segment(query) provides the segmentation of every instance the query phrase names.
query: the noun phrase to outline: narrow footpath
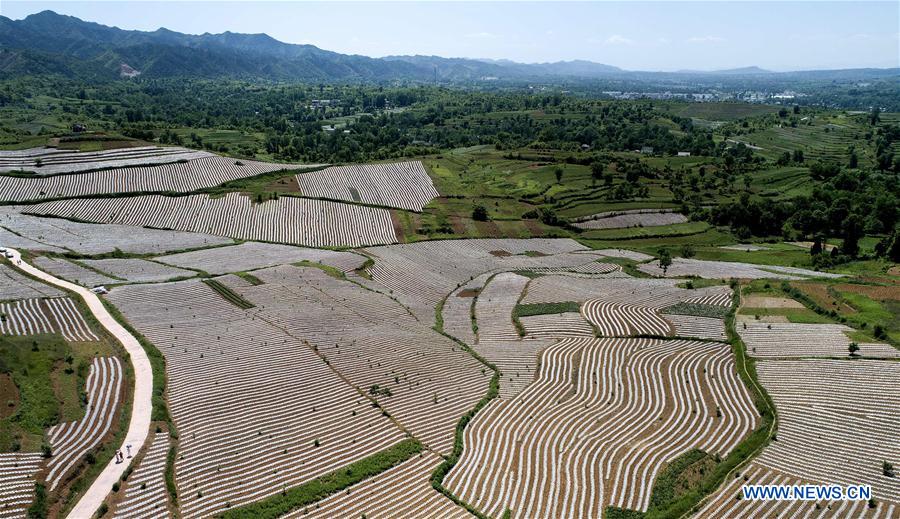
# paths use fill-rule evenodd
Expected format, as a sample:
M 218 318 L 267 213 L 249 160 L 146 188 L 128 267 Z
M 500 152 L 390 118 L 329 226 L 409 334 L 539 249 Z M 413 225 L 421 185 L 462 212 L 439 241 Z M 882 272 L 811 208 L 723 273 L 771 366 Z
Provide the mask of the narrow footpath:
M 13 249 L 6 249 L 13 255 L 9 259 L 13 266 L 38 279 L 78 294 L 85 302 L 99 323 L 106 329 L 121 343 L 128 354 L 134 374 L 134 390 L 130 422 L 122 445 L 118 447 L 123 453 L 127 452 L 126 445 L 131 445 L 131 454 L 136 454 L 143 446 L 148 436 L 151 418 L 153 375 L 149 359 L 137 339 L 111 316 L 96 294 L 85 288 L 55 277 L 23 261 L 19 252 Z M 134 458 L 126 458 L 125 462 L 117 463 L 114 457 L 82 496 L 67 517 L 71 519 L 90 519 L 109 494 L 114 486 Z

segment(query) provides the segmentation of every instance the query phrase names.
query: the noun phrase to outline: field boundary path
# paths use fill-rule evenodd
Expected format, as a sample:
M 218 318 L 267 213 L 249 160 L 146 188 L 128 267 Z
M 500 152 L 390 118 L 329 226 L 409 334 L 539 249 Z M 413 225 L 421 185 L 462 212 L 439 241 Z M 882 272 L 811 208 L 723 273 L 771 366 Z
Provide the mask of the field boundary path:
M 135 376 L 134 393 L 130 421 L 126 435 L 122 445 L 118 447 L 124 454 L 126 445 L 131 445 L 131 453 L 137 453 L 143 446 L 148 436 L 151 419 L 153 374 L 148 357 L 136 338 L 111 316 L 97 295 L 85 288 L 57 278 L 23 261 L 19 252 L 13 249 L 7 249 L 12 255 L 10 261 L 16 268 L 43 281 L 78 294 L 85 302 L 90 310 L 103 327 L 107 329 L 123 346 L 128 354 Z M 127 462 L 117 463 L 112 459 L 79 500 L 67 517 L 71 519 L 84 519 L 92 516 L 109 494 L 113 486 L 119 479 L 134 458 L 130 458 Z

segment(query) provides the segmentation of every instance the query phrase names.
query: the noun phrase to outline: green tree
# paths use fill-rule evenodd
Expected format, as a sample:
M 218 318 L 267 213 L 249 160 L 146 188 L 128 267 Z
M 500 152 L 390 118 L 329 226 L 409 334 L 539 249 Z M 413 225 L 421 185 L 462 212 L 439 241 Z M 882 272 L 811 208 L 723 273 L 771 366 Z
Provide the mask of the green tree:
M 821 237 L 817 235 L 814 239 L 812 247 L 810 248 L 810 252 L 811 256 L 817 256 L 823 252 L 823 246 Z
M 872 111 L 870 115 L 869 120 L 870 124 L 874 126 L 875 125 L 879 123 L 881 121 L 880 116 L 880 112 L 881 112 L 879 107 L 873 107 Z
M 472 218 L 477 221 L 486 221 L 489 219 L 487 211 L 484 206 L 479 204 L 474 207 L 472 214 Z
M 848 346 L 849 355 L 852 356 L 856 356 L 858 351 L 861 350 L 856 342 L 850 342 Z
M 564 172 L 562 168 L 557 167 L 554 171 L 557 183 L 561 183 L 561 180 Z
M 659 267 L 662 268 L 664 275 L 666 275 L 668 267 L 672 265 L 672 258 L 670 252 L 666 249 L 659 249 L 658 254 Z
M 859 253 L 859 240 L 862 236 L 862 220 L 858 215 L 852 214 L 843 222 L 843 243 L 841 247 L 841 252 L 850 257 L 856 257 Z
M 595 183 L 600 180 L 603 176 L 606 166 L 606 164 L 600 161 L 594 160 L 590 166 L 592 179 Z

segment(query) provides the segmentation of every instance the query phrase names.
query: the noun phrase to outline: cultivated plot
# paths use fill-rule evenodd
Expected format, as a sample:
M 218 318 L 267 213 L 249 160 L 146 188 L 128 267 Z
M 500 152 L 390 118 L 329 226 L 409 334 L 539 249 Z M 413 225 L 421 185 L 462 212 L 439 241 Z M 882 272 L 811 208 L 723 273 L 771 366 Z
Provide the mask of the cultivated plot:
M 770 323 L 755 321 L 746 321 L 737 325 L 737 331 L 746 345 L 749 355 L 762 358 L 783 357 L 845 357 L 849 355 L 849 345 L 852 341 L 847 334 L 854 332 L 852 328 L 838 324 Z M 858 343 L 859 350 L 855 355 L 871 357 L 900 357 L 900 351 L 887 344 L 873 343 Z
M 51 148 L 34 148 L 22 150 L 0 150 L 0 172 L 26 171 L 41 175 L 51 175 L 120 167 L 173 163 L 215 156 L 207 152 L 175 147 L 144 146 L 123 148 L 91 152 L 82 152 L 74 150 Z
M 744 472 L 747 483 L 765 483 L 788 484 L 800 481 L 813 484 L 870 485 L 877 504 L 876 510 L 867 510 L 867 503 L 845 501 L 830 503 L 800 502 L 760 502 L 735 499 L 743 478 L 727 482 L 701 513 L 701 517 L 759 517 L 800 513 L 839 517 L 895 517 L 900 508 L 900 481 L 884 474 L 884 461 L 896 465 L 900 457 L 900 444 L 896 440 L 896 424 L 900 418 L 900 401 L 896 397 L 900 388 L 900 364 L 888 361 L 823 360 L 765 361 L 757 364 L 759 379 L 772 398 L 778 411 L 779 424 L 777 441 L 772 441 Z
M 218 186 L 230 181 L 251 177 L 282 170 L 294 170 L 311 166 L 291 164 L 279 164 L 211 156 L 166 165 L 142 167 L 125 167 L 85 173 L 62 174 L 54 176 L 31 178 L 0 176 L 0 200 L 18 202 L 124 193 L 186 193 L 205 188 Z
M 65 294 L 60 290 L 35 280 L 22 274 L 13 268 L 5 264 L 0 264 L 0 300 L 5 300 L 63 296 Z
M 813 277 L 836 278 L 843 277 L 843 275 L 809 270 L 800 268 L 768 265 L 757 265 L 739 262 L 724 262 L 701 260 L 685 258 L 674 258 L 670 267 L 664 272 L 657 262 L 646 263 L 636 267 L 641 271 L 659 277 L 672 277 L 695 276 L 707 279 L 750 279 L 771 278 L 776 279 L 799 280 Z
M 596 262 L 597 256 L 590 254 L 577 254 L 576 251 L 587 251 L 585 247 L 570 239 L 473 239 L 432 241 L 383 247 L 366 248 L 363 252 L 374 259 L 375 263 L 370 270 L 375 286 L 389 289 L 392 295 L 409 308 L 422 322 L 433 323 L 435 306 L 449 294 L 462 285 L 483 274 L 517 270 L 552 269 L 563 271 Z
M 286 486 L 295 486 L 384 449 L 404 438 L 401 430 L 340 377 L 313 350 L 291 335 L 225 300 L 209 286 L 198 281 L 122 286 L 108 297 L 124 313 L 131 323 L 166 355 L 170 411 L 180 430 L 180 448 L 174 471 L 180 491 L 180 510 L 184 517 L 201 517 L 278 493 Z
M 125 282 L 159 282 L 173 279 L 195 276 L 196 272 L 189 270 L 181 269 L 142 259 L 131 258 L 133 259 L 114 259 L 82 260 L 81 263 L 89 267 L 105 273 Z
M 465 433 L 466 448 L 461 459 L 444 482 L 459 497 L 490 516 L 501 516 L 506 509 L 525 517 L 598 517 L 607 505 L 646 511 L 654 480 L 664 465 L 693 448 L 725 455 L 755 427 L 759 417 L 744 386 L 736 374 L 730 348 L 719 343 L 642 339 L 565 339 L 543 350 L 538 379 L 513 399 L 496 399 L 470 424 Z
M 79 464 L 87 453 L 99 445 L 103 438 L 110 432 L 114 416 L 120 404 L 123 382 L 123 367 L 118 358 L 114 357 L 95 358 L 91 365 L 85 391 L 87 398 L 84 417 L 76 421 L 61 423 L 49 429 L 47 435 L 53 454 L 48 461 L 46 478 L 49 490 L 53 490 L 62 482 L 65 475 Z
M 600 213 L 583 218 L 573 225 L 579 228 L 588 230 L 593 229 L 610 229 L 634 227 L 642 227 L 659 226 L 683 223 L 688 221 L 684 215 L 674 212 L 637 209 L 639 210 Z
M 16 300 L 0 304 L 0 314 L 4 315 L 0 323 L 0 333 L 8 335 L 28 335 L 52 333 L 57 333 L 63 336 L 67 341 L 97 341 L 98 337 L 92 330 L 80 313 L 73 300 L 63 297 L 57 298 Z
M 473 517 L 464 508 L 460 507 L 434 489 L 430 483 L 431 473 L 444 460 L 433 453 L 426 452 L 394 467 L 376 476 L 351 487 L 347 491 L 338 493 L 312 505 L 287 514 L 285 518 L 304 518 L 364 517 L 373 519 L 402 517 L 459 518 Z
M 318 171 L 300 174 L 296 176 L 302 195 L 311 197 L 360 202 L 370 204 L 419 211 L 433 199 L 440 196 L 420 160 L 396 163 L 337 166 Z
M 261 268 L 304 261 L 318 263 L 336 268 L 345 272 L 349 272 L 362 266 L 365 262 L 365 257 L 356 253 L 297 247 L 276 244 L 255 242 L 246 242 L 239 245 L 227 247 L 220 247 L 158 257 L 156 261 L 185 268 L 201 270 L 213 274 L 220 274 L 253 270 Z
M 123 252 L 139 254 L 148 253 L 160 253 L 213 246 L 233 242 L 226 238 L 200 233 L 150 229 L 120 225 L 101 225 L 77 222 L 56 218 L 46 218 L 22 214 L 22 211 L 33 209 L 28 206 L 0 206 L 0 230 L 4 229 L 21 241 L 3 242 L 4 246 L 19 247 L 29 250 L 60 252 L 67 250 L 83 254 L 97 254 L 110 253 L 119 250 Z
M 33 262 L 34 265 L 44 271 L 52 274 L 57 277 L 76 283 L 89 288 L 118 282 L 122 280 L 114 278 L 94 270 L 72 261 L 61 258 L 53 257 L 36 257 Z
M 320 247 L 353 247 L 378 244 L 392 243 L 397 240 L 389 211 L 384 209 L 327 201 L 290 197 L 283 197 L 257 204 L 239 193 L 229 193 L 220 198 L 212 198 L 206 195 L 171 197 L 156 195 L 121 198 L 63 200 L 39 204 L 27 208 L 30 214 L 54 216 L 98 223 L 107 223 L 204 233 L 240 239 L 266 241 Z
M 0 453 L 0 517 L 9 518 L 27 517 L 27 511 L 34 499 L 34 492 L 36 477 L 42 466 L 43 458 L 40 453 Z
M 403 439 L 407 431 L 436 451 L 450 452 L 456 421 L 486 392 L 490 377 L 479 363 L 455 344 L 416 322 L 405 309 L 391 299 L 329 275 L 320 269 L 283 266 L 253 271 L 262 284 L 252 284 L 233 275 L 216 279 L 236 298 L 254 305 L 243 310 L 200 281 L 118 287 L 109 297 L 142 334 L 158 346 L 167 358 L 170 409 L 181 433 L 176 479 L 182 492 L 181 511 L 187 517 L 202 516 L 270 496 L 383 450 Z
M 121 499 L 115 507 L 113 517 L 117 519 L 163 519 L 171 517 L 168 508 L 168 493 L 165 486 L 164 475 L 167 453 L 170 445 L 168 432 L 163 431 L 154 434 L 144 456 L 135 467 L 124 486 Z

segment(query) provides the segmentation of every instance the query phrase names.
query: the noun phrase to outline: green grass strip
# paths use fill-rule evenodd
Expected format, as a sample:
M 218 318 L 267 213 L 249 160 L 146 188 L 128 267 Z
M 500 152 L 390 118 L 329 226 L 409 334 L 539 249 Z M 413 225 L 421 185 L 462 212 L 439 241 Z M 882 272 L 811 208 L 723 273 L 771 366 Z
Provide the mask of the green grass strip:
M 398 444 L 335 471 L 319 477 L 302 485 L 285 490 L 280 494 L 240 507 L 229 510 L 217 516 L 223 519 L 253 519 L 276 518 L 305 506 L 319 501 L 365 479 L 376 475 L 414 456 L 423 450 L 423 445 L 416 439 L 406 439 Z
M 662 309 L 661 314 L 697 316 L 702 317 L 725 318 L 731 312 L 729 308 L 720 306 L 694 303 L 689 303 L 681 302 L 674 305 Z
M 580 305 L 576 302 L 570 301 L 564 302 L 552 303 L 518 304 L 514 309 L 514 317 L 523 317 L 539 315 L 556 314 L 571 312 L 579 313 L 580 309 Z
M 217 280 L 211 279 L 204 279 L 203 281 L 218 293 L 227 301 L 242 309 L 254 308 L 256 306 L 248 301 L 228 287 Z

